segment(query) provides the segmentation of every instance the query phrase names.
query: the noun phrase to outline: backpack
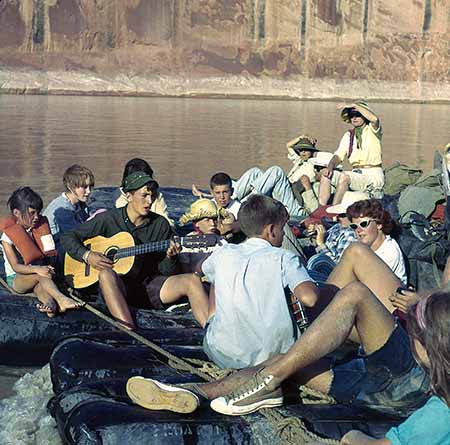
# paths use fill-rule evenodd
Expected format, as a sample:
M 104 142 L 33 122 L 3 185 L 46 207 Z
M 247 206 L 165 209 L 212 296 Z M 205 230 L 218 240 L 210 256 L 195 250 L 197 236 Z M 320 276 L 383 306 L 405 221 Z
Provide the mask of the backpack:
M 409 276 L 409 284 L 412 284 L 419 291 L 441 286 L 440 285 L 441 276 L 450 252 L 450 242 L 447 238 L 447 231 L 442 227 L 433 227 L 425 216 L 415 211 L 411 211 L 402 216 L 401 222 L 401 233 L 398 238 L 398 242 L 403 252 L 407 259 Z
M 406 187 L 415 183 L 421 176 L 423 172 L 419 169 L 410 167 L 406 165 L 399 162 L 395 162 L 394 164 L 388 167 L 384 170 L 385 178 L 384 193 L 388 195 L 396 195 L 406 188 Z

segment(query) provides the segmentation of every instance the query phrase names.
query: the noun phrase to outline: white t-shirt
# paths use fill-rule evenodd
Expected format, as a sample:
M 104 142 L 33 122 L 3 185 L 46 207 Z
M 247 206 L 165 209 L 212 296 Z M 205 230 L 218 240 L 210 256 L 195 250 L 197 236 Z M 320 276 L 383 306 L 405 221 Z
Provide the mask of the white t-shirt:
M 387 234 L 386 237 L 382 244 L 375 252 L 390 268 L 399 279 L 406 285 L 407 281 L 406 269 L 403 254 L 397 242 Z

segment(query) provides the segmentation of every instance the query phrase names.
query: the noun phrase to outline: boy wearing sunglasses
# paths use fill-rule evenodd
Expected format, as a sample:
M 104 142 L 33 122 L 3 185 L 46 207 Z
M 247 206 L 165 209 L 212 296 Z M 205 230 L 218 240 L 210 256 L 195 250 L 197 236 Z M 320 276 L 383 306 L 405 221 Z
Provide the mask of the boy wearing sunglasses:
M 331 195 L 331 178 L 338 182 L 332 204 L 335 205 L 340 203 L 347 190 L 367 192 L 370 197 L 379 198 L 383 197 L 384 178 L 381 149 L 382 131 L 380 120 L 364 101 L 359 101 L 341 109 L 341 117 L 343 121 L 351 124 L 353 128 L 345 133 L 340 142 L 339 146 L 324 172 L 320 184 L 319 201 L 320 205 L 327 205 Z M 352 171 L 335 172 L 334 168 L 346 158 L 352 166 Z

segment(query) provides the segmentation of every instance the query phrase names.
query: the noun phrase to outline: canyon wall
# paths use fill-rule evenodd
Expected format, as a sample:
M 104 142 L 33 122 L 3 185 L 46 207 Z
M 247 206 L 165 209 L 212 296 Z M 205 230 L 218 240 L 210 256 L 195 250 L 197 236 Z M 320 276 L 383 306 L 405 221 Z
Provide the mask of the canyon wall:
M 67 93 L 194 96 L 199 95 L 222 96 L 258 96 L 297 98 L 342 98 L 361 97 L 392 100 L 450 100 L 450 49 L 449 44 L 450 0 L 110 0 L 0 0 L 0 91 L 10 92 L 63 94 Z

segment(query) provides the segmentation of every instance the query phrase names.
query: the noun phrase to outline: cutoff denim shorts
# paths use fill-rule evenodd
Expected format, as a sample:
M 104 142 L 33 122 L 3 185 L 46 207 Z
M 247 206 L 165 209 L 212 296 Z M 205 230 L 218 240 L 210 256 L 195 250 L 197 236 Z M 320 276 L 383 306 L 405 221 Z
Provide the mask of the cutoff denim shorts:
M 416 362 L 412 354 L 409 336 L 401 326 L 397 325 L 385 345 L 370 355 L 364 355 L 345 363 L 337 365 L 332 367 L 333 379 L 329 392 L 338 402 L 371 409 L 388 414 L 401 417 L 407 416 L 424 404 L 429 397 L 430 382 L 426 373 Z

